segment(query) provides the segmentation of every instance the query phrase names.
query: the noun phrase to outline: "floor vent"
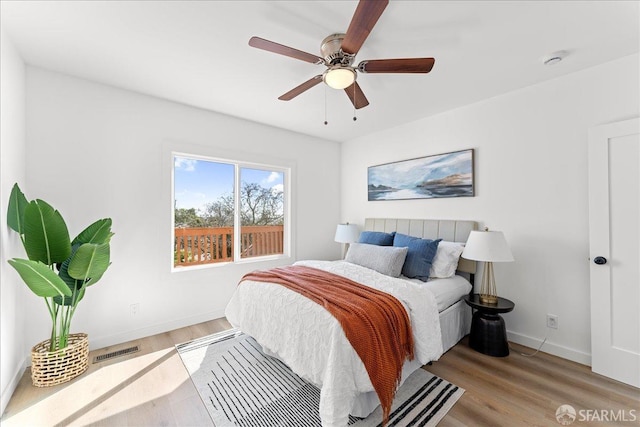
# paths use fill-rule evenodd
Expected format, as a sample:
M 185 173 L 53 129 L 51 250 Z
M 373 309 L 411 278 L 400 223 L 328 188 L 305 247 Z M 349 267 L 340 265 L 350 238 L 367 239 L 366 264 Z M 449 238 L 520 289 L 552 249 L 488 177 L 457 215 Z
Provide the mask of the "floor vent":
M 96 363 L 111 359 L 140 351 L 138 346 L 133 346 L 135 347 L 131 347 L 123 349 L 97 356 L 94 358 L 93 363 Z

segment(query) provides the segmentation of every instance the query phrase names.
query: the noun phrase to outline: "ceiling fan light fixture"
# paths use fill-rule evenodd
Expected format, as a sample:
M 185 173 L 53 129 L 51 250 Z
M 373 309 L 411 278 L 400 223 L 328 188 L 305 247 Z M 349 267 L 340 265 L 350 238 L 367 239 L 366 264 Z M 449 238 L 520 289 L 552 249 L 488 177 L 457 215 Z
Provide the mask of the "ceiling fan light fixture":
M 330 87 L 334 89 L 344 89 L 350 86 L 355 82 L 356 78 L 356 72 L 352 68 L 342 67 L 334 67 L 327 70 L 323 75 L 323 79 L 326 84 Z

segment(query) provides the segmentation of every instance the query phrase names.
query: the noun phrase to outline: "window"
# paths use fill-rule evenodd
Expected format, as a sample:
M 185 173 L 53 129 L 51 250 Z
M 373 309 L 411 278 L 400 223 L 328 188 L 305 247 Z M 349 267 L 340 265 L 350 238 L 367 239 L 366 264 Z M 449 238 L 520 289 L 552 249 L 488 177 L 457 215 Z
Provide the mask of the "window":
M 285 228 L 288 220 L 286 213 L 288 169 L 265 165 L 250 164 L 228 160 L 214 159 L 173 153 L 173 189 L 174 211 L 173 268 L 180 268 L 282 256 L 287 253 Z

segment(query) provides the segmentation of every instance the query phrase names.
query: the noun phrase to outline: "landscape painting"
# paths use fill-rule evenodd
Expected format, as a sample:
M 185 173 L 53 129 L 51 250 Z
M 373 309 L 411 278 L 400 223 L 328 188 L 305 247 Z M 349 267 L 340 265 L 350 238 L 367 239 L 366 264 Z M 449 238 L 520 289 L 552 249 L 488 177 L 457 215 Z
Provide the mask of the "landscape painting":
M 368 167 L 368 201 L 458 197 L 474 197 L 473 168 L 473 149 L 466 150 L 424 157 Z

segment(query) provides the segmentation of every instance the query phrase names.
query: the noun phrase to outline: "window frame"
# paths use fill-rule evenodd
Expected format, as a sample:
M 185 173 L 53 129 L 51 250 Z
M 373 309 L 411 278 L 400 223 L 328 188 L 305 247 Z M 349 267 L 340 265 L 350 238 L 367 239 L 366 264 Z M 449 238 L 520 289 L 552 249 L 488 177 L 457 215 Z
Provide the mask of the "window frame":
M 171 186 L 171 258 L 171 272 L 182 272 L 213 268 L 222 268 L 226 266 L 287 259 L 292 257 L 291 226 L 293 222 L 291 206 L 292 189 L 291 184 L 292 166 L 276 165 L 268 163 L 248 161 L 201 154 L 194 154 L 184 151 L 172 150 L 170 154 L 171 166 L 170 182 Z M 176 267 L 174 263 L 175 237 L 175 158 L 180 157 L 202 161 L 207 161 L 233 165 L 234 169 L 234 208 L 233 257 L 232 261 Z M 240 206 L 241 174 L 241 168 L 256 169 L 283 173 L 283 253 L 242 258 L 240 243 L 241 235 Z

